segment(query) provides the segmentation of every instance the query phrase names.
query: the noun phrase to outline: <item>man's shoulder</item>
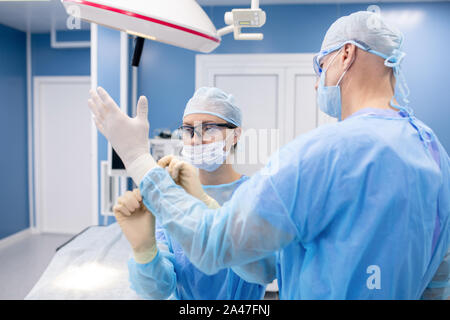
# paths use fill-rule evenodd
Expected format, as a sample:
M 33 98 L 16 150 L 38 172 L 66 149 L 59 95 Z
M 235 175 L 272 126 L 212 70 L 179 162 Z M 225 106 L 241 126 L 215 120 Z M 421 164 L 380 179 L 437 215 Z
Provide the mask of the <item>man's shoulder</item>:
M 349 148 L 364 148 L 373 146 L 374 140 L 377 140 L 377 133 L 366 124 L 359 121 L 343 121 L 338 123 L 323 125 L 303 135 L 296 137 L 292 142 L 291 148 L 299 149 L 304 152 L 319 153 L 325 153 L 334 152 Z

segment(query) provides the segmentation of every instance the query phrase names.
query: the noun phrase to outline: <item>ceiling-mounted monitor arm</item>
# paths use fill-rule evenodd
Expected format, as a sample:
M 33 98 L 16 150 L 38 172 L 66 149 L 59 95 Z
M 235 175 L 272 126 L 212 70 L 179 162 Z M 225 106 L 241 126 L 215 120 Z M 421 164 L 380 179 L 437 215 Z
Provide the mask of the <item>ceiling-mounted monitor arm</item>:
M 251 9 L 234 9 L 230 12 L 226 12 L 224 19 L 227 26 L 217 31 L 218 36 L 222 36 L 229 33 L 234 32 L 234 40 L 263 40 L 263 33 L 241 33 L 241 28 L 257 28 L 261 27 L 265 24 L 266 20 L 266 13 L 259 8 L 259 0 L 251 0 Z

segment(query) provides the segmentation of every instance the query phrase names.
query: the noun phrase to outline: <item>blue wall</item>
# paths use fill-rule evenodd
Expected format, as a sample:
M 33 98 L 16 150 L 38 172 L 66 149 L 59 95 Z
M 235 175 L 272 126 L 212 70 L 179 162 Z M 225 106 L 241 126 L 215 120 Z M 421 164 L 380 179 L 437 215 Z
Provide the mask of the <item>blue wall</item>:
M 0 239 L 25 229 L 29 227 L 28 190 L 28 160 L 27 137 L 27 104 L 26 71 L 26 34 L 22 32 L 0 25 L 0 148 L 1 152 L 0 163 L 0 201 L 1 205 L 0 218 Z
M 450 74 L 446 65 L 444 54 L 449 51 L 450 27 L 450 2 L 441 3 L 408 3 L 378 4 L 383 13 L 395 14 L 396 16 L 420 14 L 422 19 L 419 25 L 399 25 L 405 36 L 404 49 L 407 54 L 403 66 L 405 75 L 411 91 L 410 104 L 418 116 L 436 132 L 446 149 L 450 151 L 450 129 L 448 125 L 450 117 L 450 97 L 447 93 L 447 88 L 450 83 Z M 267 14 L 267 23 L 262 29 L 265 35 L 264 41 L 235 41 L 231 34 L 223 37 L 222 44 L 212 53 L 313 53 L 318 51 L 327 29 L 338 17 L 360 10 L 366 10 L 368 4 L 330 4 L 326 5 L 276 5 L 263 7 Z M 180 123 L 184 106 L 195 90 L 195 52 L 156 42 L 146 41 L 140 69 L 139 82 L 139 93 L 149 97 L 149 116 L 152 133 L 159 128 L 175 129 Z M 223 15 L 232 7 L 204 7 L 218 29 L 224 25 Z
M 90 76 L 90 48 L 60 49 L 53 49 L 50 45 L 50 34 L 46 33 L 47 34 L 32 34 L 32 76 Z M 90 41 L 90 31 L 70 31 L 68 32 L 59 32 L 57 38 L 58 41 Z

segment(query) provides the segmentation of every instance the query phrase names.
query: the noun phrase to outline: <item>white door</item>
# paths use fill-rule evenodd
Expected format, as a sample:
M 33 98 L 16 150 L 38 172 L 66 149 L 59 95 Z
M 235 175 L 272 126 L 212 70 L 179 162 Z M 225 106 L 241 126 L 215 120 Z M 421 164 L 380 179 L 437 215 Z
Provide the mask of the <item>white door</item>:
M 252 73 L 242 74 L 217 74 L 212 85 L 234 95 L 237 103 L 241 107 L 243 122 L 243 133 L 237 147 L 234 166 L 237 171 L 247 175 L 251 175 L 261 168 L 267 161 L 269 156 L 279 148 L 280 144 L 279 127 L 280 107 L 279 83 L 280 79 L 278 75 L 281 70 L 274 69 L 264 74 Z
M 63 233 L 75 234 L 81 231 L 86 227 L 97 223 L 97 214 L 93 209 L 93 203 L 94 188 L 91 177 L 94 173 L 91 148 L 93 143 L 92 126 L 92 120 L 87 105 L 90 86 L 90 77 L 35 77 L 34 84 L 34 122 L 35 164 L 34 168 L 36 191 L 36 216 L 37 228 L 40 232 Z

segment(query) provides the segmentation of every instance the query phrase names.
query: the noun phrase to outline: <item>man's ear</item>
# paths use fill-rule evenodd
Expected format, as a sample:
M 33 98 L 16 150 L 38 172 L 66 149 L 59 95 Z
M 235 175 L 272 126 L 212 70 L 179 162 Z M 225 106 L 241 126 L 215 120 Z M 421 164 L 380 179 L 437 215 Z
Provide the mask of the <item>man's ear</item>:
M 343 48 L 342 61 L 344 68 L 344 70 L 347 70 L 349 68 L 356 58 L 357 52 L 357 47 L 353 44 L 347 43 L 349 44 L 345 44 Z

